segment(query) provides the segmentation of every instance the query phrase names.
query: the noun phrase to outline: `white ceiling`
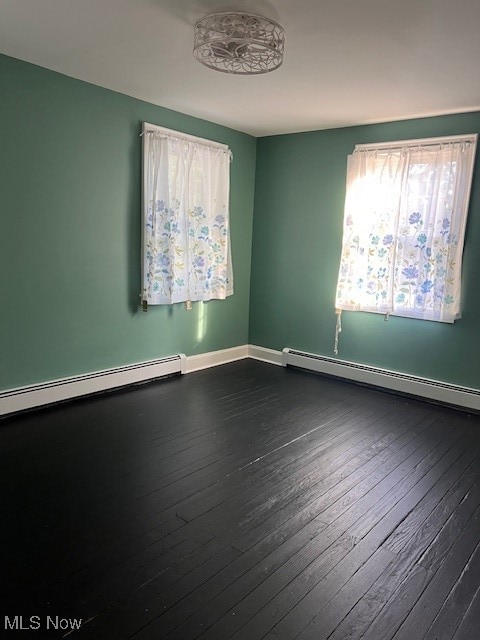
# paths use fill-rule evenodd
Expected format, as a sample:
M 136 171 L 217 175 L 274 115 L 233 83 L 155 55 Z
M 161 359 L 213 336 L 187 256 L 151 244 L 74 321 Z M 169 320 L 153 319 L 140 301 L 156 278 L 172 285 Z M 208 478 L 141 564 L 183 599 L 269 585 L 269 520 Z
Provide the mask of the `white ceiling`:
M 0 52 L 169 108 L 231 127 L 257 136 L 328 128 L 480 109 L 480 0 L 274 0 L 240 0 L 230 4 L 217 0 L 0 0 Z M 281 23 L 286 32 L 285 61 L 281 68 L 269 74 L 256 76 L 232 76 L 207 69 L 192 58 L 193 26 L 196 20 L 215 10 L 241 9 L 271 17 Z

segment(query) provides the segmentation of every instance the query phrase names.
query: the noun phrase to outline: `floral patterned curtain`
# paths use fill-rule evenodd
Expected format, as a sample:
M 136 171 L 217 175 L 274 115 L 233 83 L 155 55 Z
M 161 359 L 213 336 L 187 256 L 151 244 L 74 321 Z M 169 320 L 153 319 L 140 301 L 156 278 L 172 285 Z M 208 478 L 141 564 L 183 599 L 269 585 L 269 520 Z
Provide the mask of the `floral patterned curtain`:
M 223 299 L 233 293 L 233 282 L 230 249 L 229 222 L 229 188 L 230 152 L 226 149 L 195 142 L 180 137 L 168 136 L 156 131 L 146 131 L 144 143 L 144 230 L 143 299 L 149 304 L 169 304 L 185 301 L 209 300 L 216 298 Z
M 336 297 L 336 310 L 357 310 L 425 319 L 451 323 L 461 315 L 461 264 L 473 161 L 474 143 L 461 141 L 434 145 L 388 149 L 360 150 L 349 156 L 342 250 Z

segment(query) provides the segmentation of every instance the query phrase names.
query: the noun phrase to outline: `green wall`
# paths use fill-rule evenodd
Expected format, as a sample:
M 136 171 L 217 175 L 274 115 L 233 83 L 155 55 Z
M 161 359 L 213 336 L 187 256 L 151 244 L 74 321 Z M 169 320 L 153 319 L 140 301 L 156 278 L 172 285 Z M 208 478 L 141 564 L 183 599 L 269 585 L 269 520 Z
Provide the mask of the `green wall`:
M 347 156 L 358 143 L 480 132 L 480 113 L 465 114 L 263 138 L 259 139 L 123 95 L 0 55 L 0 390 L 182 352 L 190 355 L 250 343 L 277 349 L 287 346 L 332 356 L 335 318 L 333 309 L 341 240 Z M 143 120 L 229 144 L 234 154 L 231 177 L 231 217 L 235 294 L 225 301 L 194 303 L 191 313 L 179 305 L 152 308 L 146 315 L 137 309 L 140 286 L 140 191 L 141 145 L 139 134 Z M 464 255 L 463 318 L 452 325 L 391 317 L 388 322 L 376 314 L 344 313 L 339 358 L 480 388 L 480 171 L 476 165 Z M 254 187 L 255 215 L 252 239 Z
M 346 173 L 346 159 L 356 144 L 480 132 L 480 116 L 479 112 L 464 114 L 263 138 L 258 140 L 250 309 L 250 343 L 277 349 L 291 347 L 333 357 L 335 292 L 340 256 Z M 463 265 L 463 317 L 453 325 L 394 317 L 385 322 L 382 315 L 344 312 L 339 358 L 473 387 L 480 388 L 480 163 L 477 159 L 472 190 Z
M 4 389 L 153 358 L 178 352 L 195 354 L 247 343 L 256 139 L 250 136 L 129 97 L 0 55 L 0 297 L 0 389 Z M 231 171 L 231 223 L 235 294 L 225 301 L 194 303 L 191 313 L 182 305 L 155 307 L 146 314 L 138 310 L 140 286 L 140 228 L 141 122 L 146 121 L 229 144 L 235 156 Z

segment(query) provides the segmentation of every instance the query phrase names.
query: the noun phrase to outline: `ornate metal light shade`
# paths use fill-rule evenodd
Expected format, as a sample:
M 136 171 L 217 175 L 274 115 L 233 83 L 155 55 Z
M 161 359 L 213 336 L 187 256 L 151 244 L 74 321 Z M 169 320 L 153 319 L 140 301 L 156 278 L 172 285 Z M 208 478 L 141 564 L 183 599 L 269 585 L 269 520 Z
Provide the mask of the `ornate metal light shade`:
M 197 22 L 194 29 L 194 55 L 199 62 L 212 69 L 226 73 L 248 75 L 266 73 L 277 69 L 283 62 L 285 35 L 283 28 L 276 22 L 258 15 L 242 12 L 222 12 L 208 15 Z

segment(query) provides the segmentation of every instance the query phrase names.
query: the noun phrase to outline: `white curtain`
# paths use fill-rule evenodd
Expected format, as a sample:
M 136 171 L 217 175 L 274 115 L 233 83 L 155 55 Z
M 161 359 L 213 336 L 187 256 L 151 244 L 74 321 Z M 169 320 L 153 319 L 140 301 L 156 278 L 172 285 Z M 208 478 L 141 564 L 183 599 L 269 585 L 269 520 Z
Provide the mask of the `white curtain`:
M 230 245 L 229 220 L 229 188 L 230 152 L 223 148 L 196 143 L 179 137 L 166 136 L 160 132 L 149 131 L 144 134 L 144 230 L 143 299 L 150 304 L 168 304 L 185 301 L 209 300 L 216 298 L 223 299 L 233 293 L 233 282 Z
M 472 143 L 462 141 L 435 145 L 389 149 L 359 150 L 348 158 L 347 183 L 342 250 L 336 297 L 336 310 L 359 310 L 448 322 L 452 322 L 461 315 L 461 264 L 468 205 L 474 147 Z

